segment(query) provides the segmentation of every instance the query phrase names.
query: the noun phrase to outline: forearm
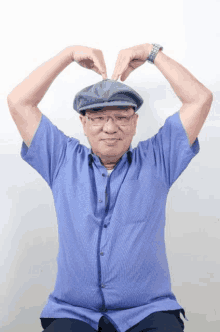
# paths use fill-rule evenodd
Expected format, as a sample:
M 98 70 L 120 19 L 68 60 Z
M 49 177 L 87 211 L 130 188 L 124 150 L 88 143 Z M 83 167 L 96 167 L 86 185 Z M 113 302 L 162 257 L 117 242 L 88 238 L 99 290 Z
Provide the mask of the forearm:
M 177 96 L 178 96 L 182 103 L 187 103 L 202 102 L 206 100 L 212 94 L 210 90 L 208 89 L 201 83 L 185 68 L 177 62 L 172 59 L 166 55 L 161 51 L 159 51 L 154 61 L 155 66 L 157 67 L 169 82 Z M 150 43 L 149 53 L 153 47 Z
M 57 55 L 53 58 L 44 63 L 30 74 L 24 81 L 14 88 L 8 96 L 9 100 L 14 103 L 24 104 L 28 104 L 33 106 L 37 106 L 54 80 L 58 75 L 62 71 L 73 61 L 70 54 L 70 48 L 68 47 L 62 51 Z

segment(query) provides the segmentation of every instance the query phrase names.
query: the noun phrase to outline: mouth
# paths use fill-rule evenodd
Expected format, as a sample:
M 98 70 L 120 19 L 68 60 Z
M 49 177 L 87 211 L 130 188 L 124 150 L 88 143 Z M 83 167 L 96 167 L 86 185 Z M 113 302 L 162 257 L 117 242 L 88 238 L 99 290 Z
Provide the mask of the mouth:
M 109 138 L 107 139 L 102 139 L 105 141 L 113 141 L 118 140 L 120 139 L 113 138 Z
M 106 140 L 102 140 L 106 143 L 110 144 L 114 144 L 119 140 L 117 139 L 104 139 Z

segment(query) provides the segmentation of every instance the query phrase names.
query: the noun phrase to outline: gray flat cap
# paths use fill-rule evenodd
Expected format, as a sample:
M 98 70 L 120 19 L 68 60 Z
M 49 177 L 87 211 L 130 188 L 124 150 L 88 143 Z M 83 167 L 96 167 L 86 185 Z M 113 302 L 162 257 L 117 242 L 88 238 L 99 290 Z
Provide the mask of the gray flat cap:
M 91 109 L 102 108 L 108 106 L 132 106 L 135 108 L 135 112 L 142 106 L 143 100 L 141 96 L 134 90 L 130 87 L 126 85 L 115 80 L 107 79 L 99 82 L 93 85 L 87 87 L 78 92 L 75 97 L 73 103 L 73 107 L 78 113 L 83 114 L 87 109 Z

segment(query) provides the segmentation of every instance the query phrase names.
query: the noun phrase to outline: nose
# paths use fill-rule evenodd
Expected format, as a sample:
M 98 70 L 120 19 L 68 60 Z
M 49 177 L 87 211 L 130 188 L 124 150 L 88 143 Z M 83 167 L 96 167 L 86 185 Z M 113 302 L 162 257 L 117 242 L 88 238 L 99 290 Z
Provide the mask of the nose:
M 106 121 L 103 127 L 103 130 L 110 132 L 113 132 L 111 131 L 115 132 L 118 128 L 118 127 L 113 119 L 109 117 Z

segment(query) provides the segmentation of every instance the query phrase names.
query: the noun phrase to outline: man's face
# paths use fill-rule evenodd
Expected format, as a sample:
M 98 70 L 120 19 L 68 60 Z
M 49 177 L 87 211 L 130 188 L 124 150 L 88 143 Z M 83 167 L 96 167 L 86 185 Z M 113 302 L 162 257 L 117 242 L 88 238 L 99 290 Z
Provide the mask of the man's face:
M 92 120 L 90 120 L 85 116 L 80 115 L 80 119 L 83 125 L 84 132 L 87 137 L 92 148 L 93 153 L 97 155 L 103 160 L 113 162 L 117 160 L 128 150 L 131 143 L 132 139 L 136 132 L 137 121 L 138 119 L 138 114 L 135 114 L 134 109 L 129 106 L 127 108 L 123 109 L 117 106 L 113 107 L 112 106 L 108 106 L 103 108 L 98 112 L 94 110 L 89 109 L 86 113 L 89 118 L 94 118 L 101 115 L 101 116 L 106 115 L 114 117 L 115 116 L 128 117 L 134 115 L 130 120 L 126 126 L 121 126 L 116 124 L 112 118 L 109 118 L 107 122 L 102 125 L 98 126 L 94 126 Z M 115 138 L 118 140 L 113 142 L 109 143 L 104 139 L 108 138 Z

